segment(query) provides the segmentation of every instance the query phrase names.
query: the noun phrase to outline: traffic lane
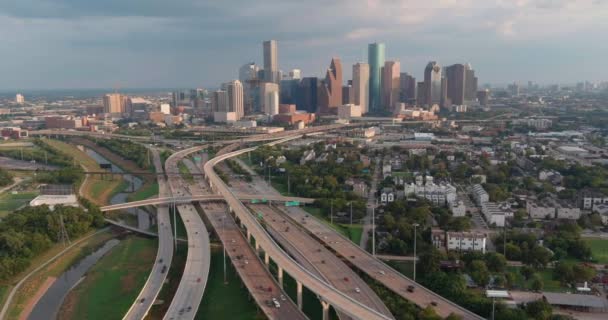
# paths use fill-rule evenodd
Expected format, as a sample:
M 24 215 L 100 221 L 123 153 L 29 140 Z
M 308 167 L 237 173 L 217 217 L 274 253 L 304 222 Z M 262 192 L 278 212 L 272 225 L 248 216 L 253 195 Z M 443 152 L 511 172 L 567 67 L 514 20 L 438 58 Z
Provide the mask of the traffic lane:
M 279 287 L 249 244 L 232 218 L 226 213 L 227 209 L 225 205 L 219 204 L 207 204 L 203 209 L 208 218 L 226 249 L 226 252 L 240 277 L 256 301 L 259 306 L 270 319 L 307 319 L 296 306 Z M 278 308 L 267 305 L 273 298 L 278 299 L 281 306 Z M 281 300 L 281 295 L 285 296 L 286 300 Z
M 337 257 L 320 243 L 301 230 L 302 229 L 267 205 L 251 205 L 250 207 L 257 212 L 261 212 L 267 225 L 271 227 L 307 258 L 322 275 L 328 281 L 336 288 L 356 300 L 392 318 L 392 316 L 389 310 L 371 288 L 352 270 Z
M 335 251 L 361 270 L 393 291 L 408 300 L 412 301 L 422 308 L 430 306 L 442 317 L 446 317 L 452 313 L 456 313 L 461 315 L 466 319 L 483 319 L 470 313 L 464 314 L 462 309 L 429 290 L 421 288 L 421 286 L 413 281 L 406 278 L 395 270 L 385 265 L 378 260 L 372 257 L 350 241 L 346 240 L 335 231 L 318 220 L 309 216 L 302 208 L 293 207 L 286 208 L 292 218 L 296 218 L 298 221 L 305 220 L 306 224 L 299 224 L 314 234 L 322 241 L 328 245 Z M 408 291 L 409 285 L 414 287 L 413 293 Z

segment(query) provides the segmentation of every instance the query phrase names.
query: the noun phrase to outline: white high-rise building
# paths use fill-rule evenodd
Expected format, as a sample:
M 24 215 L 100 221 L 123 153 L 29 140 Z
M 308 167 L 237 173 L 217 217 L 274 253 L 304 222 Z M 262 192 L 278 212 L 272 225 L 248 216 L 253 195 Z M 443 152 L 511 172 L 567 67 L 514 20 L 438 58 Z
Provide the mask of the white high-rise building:
M 228 97 L 228 111 L 236 113 L 237 120 L 241 119 L 244 115 L 243 90 L 242 83 L 238 80 L 234 80 L 224 84 Z
M 265 113 L 268 115 L 273 116 L 279 113 L 279 94 L 276 90 L 272 92 L 268 92 L 265 97 Z
M 25 103 L 25 99 L 23 95 L 21 94 L 16 94 L 15 102 L 18 104 L 23 104 Z
M 170 104 L 167 104 L 165 103 L 160 105 L 160 112 L 166 115 L 169 115 L 171 113 L 171 109 Z
M 289 77 L 291 80 L 300 79 L 301 79 L 301 70 L 299 69 L 292 69 L 289 73 Z
M 356 63 L 353 67 L 353 78 L 352 85 L 354 97 L 352 103 L 361 107 L 361 113 L 365 114 L 365 113 L 369 112 L 369 87 L 370 71 L 369 64 L 365 63 Z
M 279 87 L 276 83 L 262 83 L 261 88 L 260 97 L 262 97 L 263 104 L 261 108 L 265 114 L 270 115 L 274 115 L 278 114 L 279 98 Z

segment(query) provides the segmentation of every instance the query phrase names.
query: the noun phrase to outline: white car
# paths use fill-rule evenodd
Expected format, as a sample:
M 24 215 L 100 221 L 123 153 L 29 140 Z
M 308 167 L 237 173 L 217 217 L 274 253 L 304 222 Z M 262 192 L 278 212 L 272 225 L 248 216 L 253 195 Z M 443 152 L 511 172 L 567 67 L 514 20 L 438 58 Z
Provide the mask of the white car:
M 361 292 L 360 288 L 356 287 L 355 289 L 356 293 L 360 293 Z

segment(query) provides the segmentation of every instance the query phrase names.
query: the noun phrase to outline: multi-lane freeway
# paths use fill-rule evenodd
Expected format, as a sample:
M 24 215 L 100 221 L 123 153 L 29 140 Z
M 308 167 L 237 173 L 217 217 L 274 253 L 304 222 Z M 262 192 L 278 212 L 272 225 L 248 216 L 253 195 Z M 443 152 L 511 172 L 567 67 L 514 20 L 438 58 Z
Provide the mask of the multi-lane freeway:
M 299 208 L 290 207 L 288 213 L 298 221 L 306 221 L 302 226 L 337 253 L 355 266 L 399 295 L 423 308 L 431 305 L 439 315 L 446 317 L 451 314 L 459 315 L 465 319 L 484 319 L 469 311 L 423 287 L 385 264 L 329 227 L 314 218 L 308 216 L 304 211 Z M 225 198 L 240 219 L 245 221 L 252 216 L 244 217 L 246 210 L 243 205 L 217 176 L 212 169 L 215 164 L 226 159 L 240 155 L 255 149 L 254 147 L 228 153 L 213 159 L 205 165 L 205 172 L 212 183 Z M 341 310 L 340 307 L 348 306 L 355 307 L 352 302 L 343 301 L 342 304 L 336 305 L 336 309 Z M 260 228 L 254 220 L 248 228 Z M 271 143 L 274 145 L 288 140 L 284 139 Z M 407 291 L 410 286 L 414 287 L 413 292 Z M 338 298 L 339 295 L 332 292 L 332 297 Z M 349 314 L 355 317 L 361 317 L 361 314 Z M 294 277 L 298 279 L 306 278 L 307 274 L 302 274 L 302 278 Z M 291 136 L 292 140 L 298 136 Z M 357 302 L 358 307 L 363 306 Z M 377 311 L 373 315 L 378 316 Z M 273 242 L 267 244 L 272 246 Z
M 330 304 L 337 310 L 357 319 L 390 319 L 390 318 L 363 304 L 357 301 L 345 294 L 307 270 L 290 257 L 267 233 L 254 217 L 248 211 L 248 210 L 219 177 L 215 172 L 213 168 L 216 164 L 224 160 L 244 153 L 256 149 L 254 148 L 249 148 L 231 152 L 213 158 L 204 165 L 204 172 L 209 181 L 210 186 L 224 197 L 230 209 L 247 229 L 247 230 L 255 239 L 256 245 L 262 248 L 269 257 L 273 259 L 277 266 L 292 276 L 298 282 L 299 286 L 305 286 L 318 295 L 323 302 L 323 307 L 328 308 Z M 283 142 L 301 137 L 301 135 L 292 135 L 275 143 Z
M 301 319 L 307 319 L 305 315 L 299 310 L 297 305 L 283 292 L 280 284 L 276 282 L 266 267 L 255 252 L 241 232 L 231 215 L 227 213 L 228 208 L 225 204 L 217 203 L 204 204 L 204 211 L 206 215 L 224 246 L 227 254 L 241 279 L 260 308 L 269 319 L 273 320 L 292 319 L 296 320 Z M 273 298 L 279 303 L 278 308 L 273 302 Z
M 282 213 L 276 211 L 273 207 L 266 205 L 250 205 L 250 207 L 255 214 L 262 214 L 266 226 L 272 230 L 272 234 L 276 235 L 277 241 L 289 252 L 294 256 L 302 256 L 314 269 L 310 271 L 318 271 L 322 277 L 337 289 L 363 304 L 389 317 L 392 317 L 391 313 L 374 291 L 351 269 L 335 255 L 324 247 L 321 243 L 309 236 L 308 234 L 292 221 L 283 217 Z M 341 319 L 349 319 L 349 318 L 339 314 Z
M 464 319 L 472 319 L 481 320 L 483 318 L 438 295 L 415 282 L 389 266 L 346 238 L 324 223 L 309 215 L 305 211 L 300 208 L 284 208 L 286 215 L 296 221 L 311 234 L 331 248 L 336 253 L 346 259 L 350 263 L 394 292 L 406 299 L 413 302 L 423 309 L 431 305 L 435 310 L 439 316 L 446 317 L 453 313 L 460 316 Z M 408 291 L 409 285 L 414 287 L 413 292 Z
M 142 319 L 146 316 L 157 297 L 166 279 L 172 261 L 174 245 L 168 206 L 164 205 L 159 205 L 157 209 L 158 243 L 158 249 L 155 262 L 150 274 L 144 286 L 126 314 L 122 319 L 129 320 L 137 320 Z M 159 196 L 164 197 L 170 195 L 165 177 L 159 176 L 158 180 L 159 190 Z M 163 173 L 163 168 L 158 150 L 151 149 L 154 161 L 155 169 L 158 173 Z
M 210 246 L 208 232 L 200 216 L 192 204 L 182 204 L 176 206 L 185 227 L 188 241 L 188 248 L 186 264 L 178 288 L 168 309 L 164 317 L 165 320 L 190 319 L 194 319 L 205 290 L 209 272 L 210 264 Z M 166 162 L 166 171 L 178 172 L 178 164 L 184 157 L 193 152 L 200 150 L 200 147 L 183 150 L 175 153 L 168 158 Z M 171 176 L 169 179 L 169 185 L 174 196 L 180 197 L 189 196 L 188 192 L 185 186 L 186 184 L 180 176 Z

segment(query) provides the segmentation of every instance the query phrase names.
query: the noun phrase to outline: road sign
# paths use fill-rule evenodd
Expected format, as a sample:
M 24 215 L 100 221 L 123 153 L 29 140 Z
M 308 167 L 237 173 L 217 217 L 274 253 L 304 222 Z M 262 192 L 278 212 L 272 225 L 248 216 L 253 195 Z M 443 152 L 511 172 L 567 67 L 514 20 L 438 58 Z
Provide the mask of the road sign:
M 285 204 L 286 207 L 299 206 L 300 204 L 300 202 L 298 201 L 286 201 Z

